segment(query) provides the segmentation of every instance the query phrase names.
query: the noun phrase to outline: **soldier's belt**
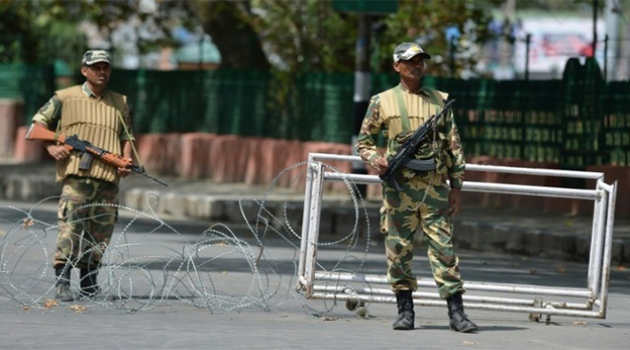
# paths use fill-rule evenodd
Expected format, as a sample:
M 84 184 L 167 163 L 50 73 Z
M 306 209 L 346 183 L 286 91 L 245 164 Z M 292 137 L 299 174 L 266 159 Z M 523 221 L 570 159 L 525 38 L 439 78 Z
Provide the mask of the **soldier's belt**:
M 413 170 L 420 171 L 428 171 L 436 169 L 435 159 L 420 160 L 418 159 L 408 158 L 403 165 L 405 167 Z

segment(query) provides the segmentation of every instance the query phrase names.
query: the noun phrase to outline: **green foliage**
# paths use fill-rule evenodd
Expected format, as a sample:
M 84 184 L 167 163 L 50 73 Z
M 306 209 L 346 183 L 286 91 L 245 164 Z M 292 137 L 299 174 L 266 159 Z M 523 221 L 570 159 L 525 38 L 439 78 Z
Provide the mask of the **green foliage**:
M 138 39 L 137 46 L 141 54 L 153 51 L 160 47 L 177 45 L 171 31 L 180 26 L 191 28 L 200 24 L 213 38 L 226 61 L 241 60 L 224 67 L 268 69 L 267 57 L 274 66 L 289 72 L 289 79 L 304 71 L 339 72 L 352 72 L 355 68 L 355 49 L 357 37 L 357 13 L 339 13 L 333 10 L 331 0 L 250 0 L 228 1 L 159 1 L 154 9 L 145 8 L 140 0 L 78 0 L 74 1 L 56 0 L 35 0 L 31 1 L 0 1 L 0 61 L 41 63 L 67 54 L 70 63 L 85 47 L 86 39 L 76 25 L 87 22 L 95 24 L 103 37 L 111 44 L 111 34 L 123 23 L 133 22 Z M 435 54 L 433 74 L 444 75 L 450 72 L 451 57 L 455 58 L 455 68 L 459 70 L 474 67 L 476 60 L 474 46 L 487 38 L 487 25 L 490 19 L 491 8 L 498 6 L 503 0 L 463 0 L 459 1 L 437 0 L 399 0 L 398 13 L 387 15 L 373 15 L 372 21 L 383 25 L 385 29 L 380 34 L 374 33 L 372 44 L 375 49 L 372 58 L 373 66 L 382 72 L 391 71 L 391 53 L 396 44 L 408 40 L 419 41 L 429 53 Z M 462 34 L 452 56 L 450 44 L 446 42 L 445 29 L 449 26 L 456 26 Z M 234 53 L 240 49 L 248 52 L 240 56 Z M 264 50 L 267 55 L 258 56 Z
M 311 71 L 328 72 L 352 72 L 354 68 L 354 51 L 357 28 L 356 14 L 350 16 L 333 11 L 330 0 L 307 0 L 295 1 L 273 0 L 242 0 L 238 1 L 206 1 L 190 2 L 186 4 L 199 19 L 205 31 L 212 36 L 214 41 L 222 52 L 222 68 L 261 69 L 261 59 L 267 64 L 265 70 L 273 66 L 269 90 L 268 107 L 279 114 L 278 128 L 285 128 L 289 126 L 289 110 L 299 110 L 298 102 L 295 98 L 296 83 L 302 73 Z M 258 44 L 260 49 L 243 57 L 242 53 L 252 51 L 251 44 Z
M 264 53 L 261 41 L 253 26 L 255 16 L 252 12 L 249 0 L 235 0 L 233 1 L 193 1 L 185 2 L 185 6 L 193 17 L 197 19 L 205 32 L 211 36 L 214 43 L 222 54 L 221 67 L 229 69 L 256 69 L 267 70 L 271 67 Z
M 142 7 L 141 0 L 77 0 L 73 1 L 59 0 L 33 0 L 29 1 L 0 1 L 0 62 L 9 63 L 52 63 L 56 58 L 73 64 L 87 47 L 87 38 L 80 25 L 87 22 L 96 25 L 97 29 L 106 41 L 105 48 L 114 49 L 112 41 L 112 32 L 125 23 L 134 23 L 133 28 L 138 38 L 137 46 L 141 54 L 153 51 L 160 47 L 177 45 L 171 31 L 180 25 L 190 29 L 195 21 L 187 14 L 182 1 L 161 1 L 156 11 Z
M 391 71 L 392 60 L 391 55 L 396 45 L 405 41 L 417 41 L 429 53 L 433 56 L 429 74 L 440 76 L 452 75 L 452 67 L 456 74 L 463 69 L 473 69 L 477 61 L 476 49 L 489 38 L 488 25 L 491 19 L 490 10 L 495 5 L 491 2 L 468 0 L 455 1 L 441 0 L 424 1 L 399 0 L 399 9 L 397 13 L 386 17 L 384 21 L 387 27 L 381 38 L 380 51 L 378 52 L 381 71 Z M 446 29 L 451 26 L 455 26 L 461 34 L 460 38 L 451 46 L 445 35 Z M 455 61 L 450 61 L 453 56 Z
M 335 12 L 332 8 L 330 0 L 311 0 L 295 1 L 270 0 L 266 1 L 252 1 L 259 15 L 251 19 L 254 26 L 264 41 L 266 49 L 279 64 L 278 65 L 290 71 L 316 71 L 337 72 L 352 71 L 354 63 L 354 49 L 357 33 L 357 24 L 356 15 L 345 15 Z
M 298 101 L 291 98 L 291 92 L 296 90 L 296 82 L 304 72 L 333 72 L 348 73 L 356 70 L 356 46 L 358 35 L 358 13 L 342 13 L 334 11 L 331 0 L 240 0 L 236 1 L 195 1 L 188 4 L 200 21 L 206 32 L 212 36 L 226 60 L 236 61 L 239 57 L 230 57 L 235 50 L 229 43 L 222 43 L 227 35 L 231 42 L 245 42 L 239 37 L 253 34 L 242 29 L 252 27 L 273 68 L 269 102 L 270 108 L 281 114 L 284 120 L 281 124 L 286 125 L 290 110 L 299 110 Z M 456 26 L 462 34 L 453 53 L 455 70 L 472 69 L 477 61 L 474 44 L 482 43 L 488 36 L 487 26 L 490 20 L 490 9 L 502 0 L 489 0 L 478 2 L 471 0 L 453 1 L 439 0 L 414 1 L 400 0 L 398 13 L 387 15 L 371 15 L 374 30 L 380 24 L 382 31 L 373 30 L 372 42 L 373 47 L 372 66 L 377 68 L 376 72 L 391 72 L 391 57 L 394 47 L 402 41 L 419 41 L 435 56 L 434 75 L 451 75 L 450 45 L 446 42 L 445 29 L 450 26 Z M 228 67 L 255 68 L 251 61 L 229 63 Z
M 568 11 L 568 12 L 580 10 L 592 11 L 592 7 L 595 1 L 591 0 L 556 0 L 552 1 L 546 0 L 530 0 L 526 1 L 516 1 L 516 8 L 519 10 L 530 10 L 553 11 Z M 605 5 L 605 1 L 602 0 L 597 2 L 598 9 L 603 9 Z
M 301 72 L 308 71 L 331 72 L 351 72 L 355 70 L 358 17 L 357 13 L 340 13 L 333 10 L 332 0 L 303 0 L 295 1 L 273 0 L 238 1 L 242 4 L 239 19 L 254 28 L 272 64 L 289 73 L 280 75 L 284 81 L 292 80 Z M 397 44 L 404 41 L 418 41 L 430 52 L 434 54 L 432 74 L 440 76 L 456 74 L 464 69 L 473 70 L 478 60 L 476 50 L 489 36 L 487 28 L 491 19 L 490 10 L 500 4 L 502 0 L 475 1 L 471 0 L 454 1 L 440 0 L 399 0 L 398 13 L 387 15 L 371 15 L 374 26 L 381 25 L 385 30 L 372 32 L 372 66 L 379 72 L 391 72 L 391 54 Z M 446 42 L 445 29 L 450 26 L 456 26 L 462 35 L 453 46 Z M 225 1 L 214 1 L 212 5 L 218 8 L 220 3 L 229 3 Z M 201 16 L 201 22 L 218 20 Z
M 123 24 L 130 24 L 138 39 L 136 45 L 141 55 L 163 47 L 176 46 L 177 44 L 172 31 L 179 26 L 190 28 L 196 23 L 188 15 L 182 1 L 159 1 L 156 8 L 150 8 L 143 6 L 143 2 L 139 0 L 82 0 L 76 1 L 52 0 L 53 14 L 56 21 L 66 21 L 76 24 L 87 22 L 95 25 L 110 47 L 113 46 L 111 34 Z
M 77 36 L 75 28 L 66 21 L 56 21 L 54 15 L 57 10 L 52 2 L 48 1 L 0 1 L 0 63 L 27 63 L 31 64 L 44 63 L 52 63 L 55 58 L 63 58 L 78 47 L 82 47 L 84 43 L 82 36 Z
M 354 45 L 357 34 L 357 22 L 356 15 L 346 16 L 333 11 L 330 0 L 319 0 L 294 1 L 270 0 L 268 1 L 253 1 L 254 6 L 260 15 L 252 18 L 253 25 L 263 39 L 269 56 L 276 66 L 271 83 L 269 106 L 274 110 L 282 111 L 281 119 L 284 126 L 288 125 L 289 110 L 299 110 L 298 100 L 290 100 L 290 96 L 297 97 L 292 92 L 297 90 L 295 84 L 301 74 L 305 72 L 350 72 L 354 70 Z

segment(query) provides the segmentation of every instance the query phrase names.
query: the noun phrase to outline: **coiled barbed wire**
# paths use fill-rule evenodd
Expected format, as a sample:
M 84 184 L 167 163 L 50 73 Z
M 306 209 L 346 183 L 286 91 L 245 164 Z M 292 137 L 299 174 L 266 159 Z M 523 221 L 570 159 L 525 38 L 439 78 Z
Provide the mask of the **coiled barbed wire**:
M 114 233 L 108 246 L 104 249 L 98 276 L 100 292 L 97 297 L 86 299 L 77 298 L 77 303 L 132 313 L 151 309 L 159 305 L 180 302 L 214 312 L 269 310 L 291 298 L 302 302 L 307 314 L 321 315 L 333 310 L 337 302 L 305 300 L 295 289 L 301 237 L 291 222 L 288 210 L 290 201 L 288 193 L 284 198 L 281 213 L 276 213 L 265 205 L 281 178 L 305 166 L 308 162 L 300 162 L 286 168 L 275 176 L 260 199 L 244 197 L 239 199 L 240 213 L 247 230 L 238 233 L 224 223 L 213 224 L 202 232 L 194 234 L 180 232 L 167 222 L 160 218 L 155 209 L 159 201 L 158 194 L 148 193 L 145 199 L 147 206 L 143 211 L 117 204 L 118 211 L 130 219 L 120 231 Z M 0 308 L 26 307 L 31 308 L 48 308 L 54 295 L 55 278 L 51 264 L 58 227 L 56 219 L 52 223 L 37 215 L 42 204 L 59 198 L 49 196 L 25 210 L 9 205 L 0 206 L 0 223 L 10 228 L 0 236 Z M 317 268 L 324 271 L 361 273 L 371 240 L 367 207 L 354 182 L 343 179 L 355 218 L 350 232 L 343 232 L 333 241 L 317 243 L 322 248 L 333 247 L 342 252 L 338 260 L 328 267 L 316 261 Z M 267 245 L 271 240 L 275 246 L 289 252 L 285 258 L 274 257 Z M 336 282 L 327 282 L 345 293 L 352 293 L 355 287 Z M 289 180 L 289 187 L 305 179 L 306 171 L 301 170 Z M 253 204 L 257 208 L 255 217 L 248 217 L 244 206 Z M 79 280 L 72 277 L 71 291 L 78 296 Z M 324 163 L 325 170 L 342 173 L 339 169 Z M 366 224 L 365 237 L 359 237 L 359 226 Z M 77 209 L 94 206 L 102 206 L 106 204 L 90 204 Z M 355 255 L 360 242 L 366 245 Z M 95 253 L 90 249 L 83 254 Z

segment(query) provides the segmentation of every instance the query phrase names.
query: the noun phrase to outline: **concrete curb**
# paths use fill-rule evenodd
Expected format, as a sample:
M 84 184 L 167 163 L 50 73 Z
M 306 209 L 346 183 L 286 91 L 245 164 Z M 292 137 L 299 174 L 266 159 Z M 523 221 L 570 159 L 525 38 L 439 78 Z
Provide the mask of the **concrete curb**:
M 587 261 L 590 253 L 590 241 L 591 229 L 590 218 L 565 218 L 571 225 L 558 224 L 558 217 L 544 216 L 536 225 L 532 225 L 532 218 L 528 217 L 520 221 L 512 217 L 498 216 L 482 217 L 476 213 L 467 214 L 465 209 L 463 214 L 453 219 L 456 234 L 455 245 L 459 248 L 484 251 L 491 251 L 554 258 L 571 261 Z M 263 211 L 258 201 L 263 199 L 229 195 L 176 194 L 172 192 L 160 193 L 138 189 L 133 189 L 125 193 L 125 202 L 127 206 L 141 210 L 147 209 L 147 198 L 153 198 L 153 209 L 159 214 L 164 214 L 178 217 L 217 222 L 244 222 L 245 218 L 250 222 L 254 222 L 259 214 L 267 219 L 276 218 L 271 221 L 273 227 L 278 228 L 287 223 L 299 233 L 302 220 L 303 201 L 277 197 L 265 198 Z M 320 226 L 320 236 L 327 239 L 345 237 L 355 228 L 356 212 L 349 202 L 330 201 L 322 207 Z M 359 218 L 358 233 L 363 237 L 370 231 L 372 243 L 382 243 L 382 236 L 379 230 L 379 203 L 371 203 L 366 206 L 369 229 L 365 219 L 365 211 L 359 207 Z M 630 234 L 613 240 L 612 259 L 614 263 L 626 263 L 630 261 Z M 418 236 L 417 244 L 422 246 L 422 238 Z
M 29 201 L 38 201 L 51 196 L 59 196 L 61 189 L 61 184 L 50 180 L 53 175 L 47 174 L 33 174 L 29 176 L 25 176 L 16 174 L 10 174 L 5 176 L 0 176 L 0 188 L 1 198 L 6 200 Z

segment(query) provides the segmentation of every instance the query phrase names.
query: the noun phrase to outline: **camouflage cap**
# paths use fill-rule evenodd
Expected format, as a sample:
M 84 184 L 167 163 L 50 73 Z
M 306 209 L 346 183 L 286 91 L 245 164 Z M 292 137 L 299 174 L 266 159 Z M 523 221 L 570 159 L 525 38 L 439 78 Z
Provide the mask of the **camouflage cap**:
M 82 64 L 88 66 L 98 62 L 105 62 L 111 65 L 110 61 L 110 57 L 109 53 L 103 50 L 88 50 L 84 55 L 82 60 Z
M 425 53 L 419 44 L 411 42 L 405 42 L 398 45 L 394 50 L 393 59 L 395 63 L 399 62 L 401 60 L 408 60 L 418 55 L 422 55 L 426 59 L 430 59 L 431 57 L 429 54 Z

